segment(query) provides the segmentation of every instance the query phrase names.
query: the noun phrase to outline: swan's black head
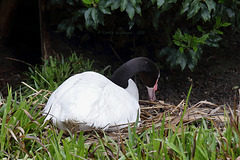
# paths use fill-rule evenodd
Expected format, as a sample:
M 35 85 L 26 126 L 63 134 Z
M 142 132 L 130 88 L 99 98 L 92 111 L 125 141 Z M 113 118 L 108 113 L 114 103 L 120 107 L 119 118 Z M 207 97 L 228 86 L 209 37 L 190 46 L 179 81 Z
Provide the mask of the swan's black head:
M 125 63 L 116 70 L 110 78 L 110 80 L 121 87 L 126 88 L 127 88 L 128 84 L 128 80 L 134 76 L 135 75 L 139 73 L 140 76 L 143 82 L 147 87 L 148 89 L 149 97 L 151 100 L 155 99 L 155 92 L 157 88 L 157 85 L 158 79 L 160 76 L 160 72 L 156 64 L 151 60 L 145 57 L 136 57 L 138 58 L 134 58 Z
M 141 78 L 143 82 L 146 86 L 151 88 L 155 86 L 157 80 L 159 79 L 160 75 L 160 71 L 157 66 L 153 61 L 149 59 L 144 57 L 140 57 L 142 62 L 141 61 L 141 65 L 139 66 L 141 71 L 139 72 L 140 78 Z

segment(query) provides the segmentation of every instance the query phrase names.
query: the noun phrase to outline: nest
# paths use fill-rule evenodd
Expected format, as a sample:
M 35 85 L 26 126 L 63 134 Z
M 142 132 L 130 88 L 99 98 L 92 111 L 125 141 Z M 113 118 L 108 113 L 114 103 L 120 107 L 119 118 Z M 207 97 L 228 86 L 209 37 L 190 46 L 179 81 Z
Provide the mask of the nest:
M 169 128 L 174 132 L 182 133 L 182 129 L 184 129 L 189 125 L 196 125 L 198 128 L 202 123 L 203 118 L 208 122 L 212 122 L 217 130 L 222 131 L 225 129 L 226 123 L 228 119 L 234 116 L 234 114 L 231 109 L 231 108 L 224 105 L 219 106 L 210 102 L 206 101 L 201 101 L 194 105 L 193 106 L 187 105 L 183 99 L 178 105 L 173 105 L 166 103 L 162 101 L 155 102 L 140 100 L 141 112 L 141 121 L 139 126 L 137 126 L 135 132 L 140 134 L 147 130 L 152 128 L 154 124 L 155 131 L 156 130 L 162 129 L 162 125 L 164 125 L 163 127 L 167 136 Z M 99 137 L 103 137 L 106 135 L 110 137 L 116 141 L 122 140 L 121 141 L 128 138 L 129 131 L 127 127 L 114 131 L 110 131 L 112 132 L 107 131 L 103 132 L 103 130 L 91 130 L 83 133 L 88 136 L 86 142 L 87 143 L 91 144 L 98 141 Z M 178 124 L 182 122 L 183 126 L 177 129 Z M 132 123 L 130 127 L 134 128 L 134 123 Z M 210 128 L 212 123 L 208 123 Z M 187 107 L 185 111 L 184 113 L 184 107 Z
M 141 111 L 140 116 L 141 120 L 139 124 L 136 128 L 136 133 L 141 133 L 146 130 L 152 128 L 154 124 L 154 129 L 160 129 L 163 127 L 165 130 L 172 129 L 173 132 L 179 132 L 180 134 L 182 128 L 180 127 L 176 130 L 179 123 L 182 123 L 184 129 L 185 127 L 190 124 L 196 125 L 198 127 L 201 123 L 203 118 L 208 121 L 212 122 L 216 127 L 216 128 L 220 130 L 224 130 L 224 127 L 229 118 L 233 118 L 237 117 L 238 113 L 235 105 L 233 111 L 230 106 L 222 105 L 217 105 L 213 103 L 206 101 L 201 101 L 194 105 L 191 105 L 189 102 L 188 105 L 184 99 L 177 105 L 170 104 L 163 101 L 152 102 L 144 100 L 139 100 Z M 91 129 L 83 132 L 89 135 L 88 140 L 92 141 L 97 140 L 96 132 L 101 136 L 107 135 L 114 139 L 119 137 L 119 136 L 123 137 L 127 137 L 129 132 L 128 128 L 128 124 L 121 124 L 127 126 L 114 131 L 104 131 L 101 129 Z M 52 92 L 44 90 L 37 91 L 33 89 L 35 93 L 29 96 L 31 99 L 40 95 L 46 99 Z M 131 123 L 130 126 L 134 128 L 135 123 Z M 43 108 L 46 104 L 38 104 Z M 70 134 L 67 130 L 65 135 Z M 40 101 L 36 101 L 37 104 Z M 48 125 L 47 127 L 53 127 Z

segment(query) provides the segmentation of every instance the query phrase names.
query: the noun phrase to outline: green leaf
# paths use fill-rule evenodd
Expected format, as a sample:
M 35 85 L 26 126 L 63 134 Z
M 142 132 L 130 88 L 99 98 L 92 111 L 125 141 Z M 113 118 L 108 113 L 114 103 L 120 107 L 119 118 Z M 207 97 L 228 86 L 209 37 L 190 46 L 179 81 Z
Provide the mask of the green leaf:
M 183 47 L 179 47 L 180 52 L 183 53 L 184 52 L 184 48 Z
M 133 6 L 135 7 L 137 3 L 136 0 L 130 0 Z
M 197 27 L 198 31 L 203 32 L 203 30 L 201 26 L 199 25 L 197 25 Z
M 205 2 L 207 6 L 210 13 L 211 13 L 212 9 L 213 10 L 215 11 L 216 7 L 216 2 L 215 4 L 214 0 L 205 0 Z
M 106 1 L 108 2 L 104 1 L 101 1 L 98 3 L 98 7 L 100 11 L 104 14 L 111 14 L 111 12 L 109 8 L 108 8 L 113 1 L 111 0 Z
M 114 1 L 111 5 L 111 10 L 114 10 L 119 8 L 121 4 L 121 0 L 114 0 Z
M 194 70 L 194 66 L 196 66 L 192 63 L 188 63 L 188 67 L 192 72 Z
M 182 43 L 181 42 L 177 40 L 173 40 L 174 43 L 178 46 L 182 46 Z
M 104 24 L 104 14 L 99 13 L 98 16 L 98 23 L 102 24 L 103 26 Z
M 66 30 L 67 26 L 71 23 L 69 19 L 67 19 L 60 22 L 62 23 L 59 23 L 58 28 L 58 29 L 64 31 L 62 30 Z
M 178 57 L 176 61 L 176 64 L 179 64 L 181 66 L 181 70 L 182 70 L 186 67 L 187 61 L 187 59 L 184 53 L 179 53 L 179 52 L 175 54 L 178 54 Z
M 188 67 L 192 72 L 194 68 L 194 67 L 197 63 L 199 58 L 199 55 L 202 53 L 201 48 L 200 50 L 199 48 L 197 53 L 192 50 L 189 50 L 188 53 L 191 57 L 192 58 L 188 60 Z
M 216 20 L 216 24 L 217 28 L 219 28 L 221 23 L 221 17 L 217 17 Z
M 201 5 L 200 0 L 194 0 L 191 4 L 189 9 L 187 17 L 189 18 L 187 19 L 189 19 L 196 15 L 200 9 L 201 7 Z
M 191 55 L 193 64 L 196 65 L 200 57 L 200 55 L 202 52 L 201 47 L 198 47 L 197 50 L 197 52 L 195 52 L 192 50 L 189 51 L 190 55 Z
M 209 38 L 209 34 L 205 34 L 199 39 L 204 42 Z
M 226 22 L 221 25 L 222 27 L 226 27 L 231 25 L 231 23 Z
M 128 23 L 129 29 L 130 31 L 132 28 L 135 24 L 134 20 L 130 20 Z
M 74 12 L 73 13 L 74 18 L 76 18 L 76 19 L 80 17 L 84 14 L 85 10 L 86 9 L 80 9 Z
M 235 13 L 238 13 L 234 11 L 230 8 L 229 7 L 226 11 L 229 17 L 230 18 L 234 18 L 235 17 Z
M 92 11 L 93 8 L 89 8 L 85 11 L 84 16 L 86 21 L 90 19 L 90 15 Z
M 176 0 L 166 0 L 167 3 L 176 3 L 178 1 Z
M 76 27 L 80 30 L 81 30 L 82 32 L 83 28 L 82 24 L 78 24 Z
M 121 0 L 120 10 L 121 12 L 125 10 L 127 6 L 128 2 L 128 0 Z
M 129 2 L 126 9 L 126 13 L 127 12 L 130 19 L 132 20 L 135 14 L 135 10 L 133 5 L 130 3 Z
M 71 37 L 71 36 L 75 29 L 75 26 L 71 25 L 66 28 L 66 33 L 67 37 Z
M 192 0 L 185 0 L 182 4 L 181 14 L 185 13 L 188 9 L 189 10 L 190 1 Z
M 203 18 L 204 22 L 209 21 L 211 17 L 210 13 L 206 6 L 202 5 L 205 7 L 202 7 L 201 12 L 201 17 Z
M 100 1 L 100 3 L 101 3 L 106 7 L 108 7 L 114 2 L 118 0 L 107 0 L 106 2 L 104 1 Z
M 86 27 L 87 28 L 93 24 L 93 21 L 91 16 L 90 15 L 93 9 L 94 8 L 89 8 L 85 11 L 84 15 L 85 19 L 85 23 Z
M 165 0 L 157 0 L 157 5 L 159 9 L 163 4 L 164 4 Z
M 135 12 L 140 15 L 141 15 L 141 9 L 140 5 L 137 4 L 135 7 Z
M 215 30 L 216 32 L 217 33 L 223 35 L 223 32 L 219 30 Z
M 175 33 L 176 36 L 178 37 L 182 36 L 182 33 L 180 29 L 178 27 L 178 29 Z
M 98 12 L 96 8 L 93 8 L 91 14 L 92 18 L 94 22 L 94 23 L 98 23 Z
M 99 6 L 99 10 L 104 14 L 109 14 L 110 16 L 111 13 L 109 9 L 110 8 L 103 8 Z
M 74 5 L 74 2 L 71 0 L 67 0 L 67 3 L 71 5 Z
M 160 10 L 156 10 L 154 14 L 153 13 L 153 18 L 152 22 L 153 26 L 155 29 L 156 30 L 157 30 L 159 25 L 161 12 Z
M 86 4 L 90 4 L 91 5 L 92 4 L 92 0 L 82 0 L 82 2 Z
M 197 46 L 193 46 L 194 53 L 195 52 L 197 52 L 197 48 L 198 50 Z

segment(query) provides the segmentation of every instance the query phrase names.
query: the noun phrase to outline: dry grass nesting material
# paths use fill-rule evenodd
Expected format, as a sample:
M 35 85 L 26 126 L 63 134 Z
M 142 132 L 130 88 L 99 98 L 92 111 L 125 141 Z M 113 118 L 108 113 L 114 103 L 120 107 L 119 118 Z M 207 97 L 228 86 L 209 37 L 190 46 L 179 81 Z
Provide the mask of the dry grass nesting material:
M 198 120 L 204 119 L 211 121 L 215 124 L 221 129 L 224 129 L 224 122 L 226 122 L 228 116 L 224 116 L 229 113 L 233 118 L 234 113 L 229 106 L 222 105 L 220 106 L 210 102 L 206 101 L 201 101 L 194 105 L 187 105 L 184 99 L 178 105 L 174 105 L 161 101 L 153 102 L 144 100 L 140 100 L 140 104 L 141 112 L 140 116 L 141 120 L 140 124 L 137 128 L 135 132 L 140 133 L 152 127 L 153 123 L 155 128 L 156 129 L 160 129 L 162 124 L 163 116 L 165 115 L 164 127 L 167 131 L 167 129 L 172 129 L 175 133 L 176 127 L 180 122 L 185 107 L 187 107 L 183 117 L 183 125 L 191 124 L 198 125 Z M 85 134 L 90 134 L 89 139 L 96 138 L 95 132 L 99 133 L 100 136 L 105 134 L 114 138 L 115 140 L 120 134 L 123 138 L 128 135 L 128 127 L 127 127 L 114 131 L 108 131 L 103 133 L 103 131 L 94 129 L 85 132 Z M 52 92 L 44 90 L 36 91 L 34 88 L 35 94 L 30 95 L 31 99 L 40 95 L 46 99 Z M 38 104 L 42 108 L 47 104 Z M 40 102 L 36 99 L 36 103 Z M 181 132 L 180 128 L 177 132 Z M 129 125 L 134 125 L 134 123 Z M 125 125 L 127 124 L 122 124 Z

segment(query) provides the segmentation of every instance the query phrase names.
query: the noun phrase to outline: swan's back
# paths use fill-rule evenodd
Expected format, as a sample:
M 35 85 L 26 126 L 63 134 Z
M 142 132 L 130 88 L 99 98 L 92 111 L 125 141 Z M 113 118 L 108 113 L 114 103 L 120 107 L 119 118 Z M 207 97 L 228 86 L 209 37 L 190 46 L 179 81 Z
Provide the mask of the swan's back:
M 78 74 L 71 77 L 58 87 L 52 94 L 44 110 L 46 115 L 46 121 L 52 117 L 53 123 L 57 125 L 60 129 L 64 129 L 68 128 L 70 130 L 69 126 L 77 126 L 76 130 L 83 130 L 91 128 L 101 128 L 108 129 L 108 127 L 120 124 L 124 124 L 130 122 L 135 122 L 137 118 L 137 113 L 139 109 L 138 98 L 138 91 L 135 82 L 131 88 L 132 92 L 129 93 L 124 89 L 118 86 L 102 75 L 95 72 L 83 72 L 85 73 Z

